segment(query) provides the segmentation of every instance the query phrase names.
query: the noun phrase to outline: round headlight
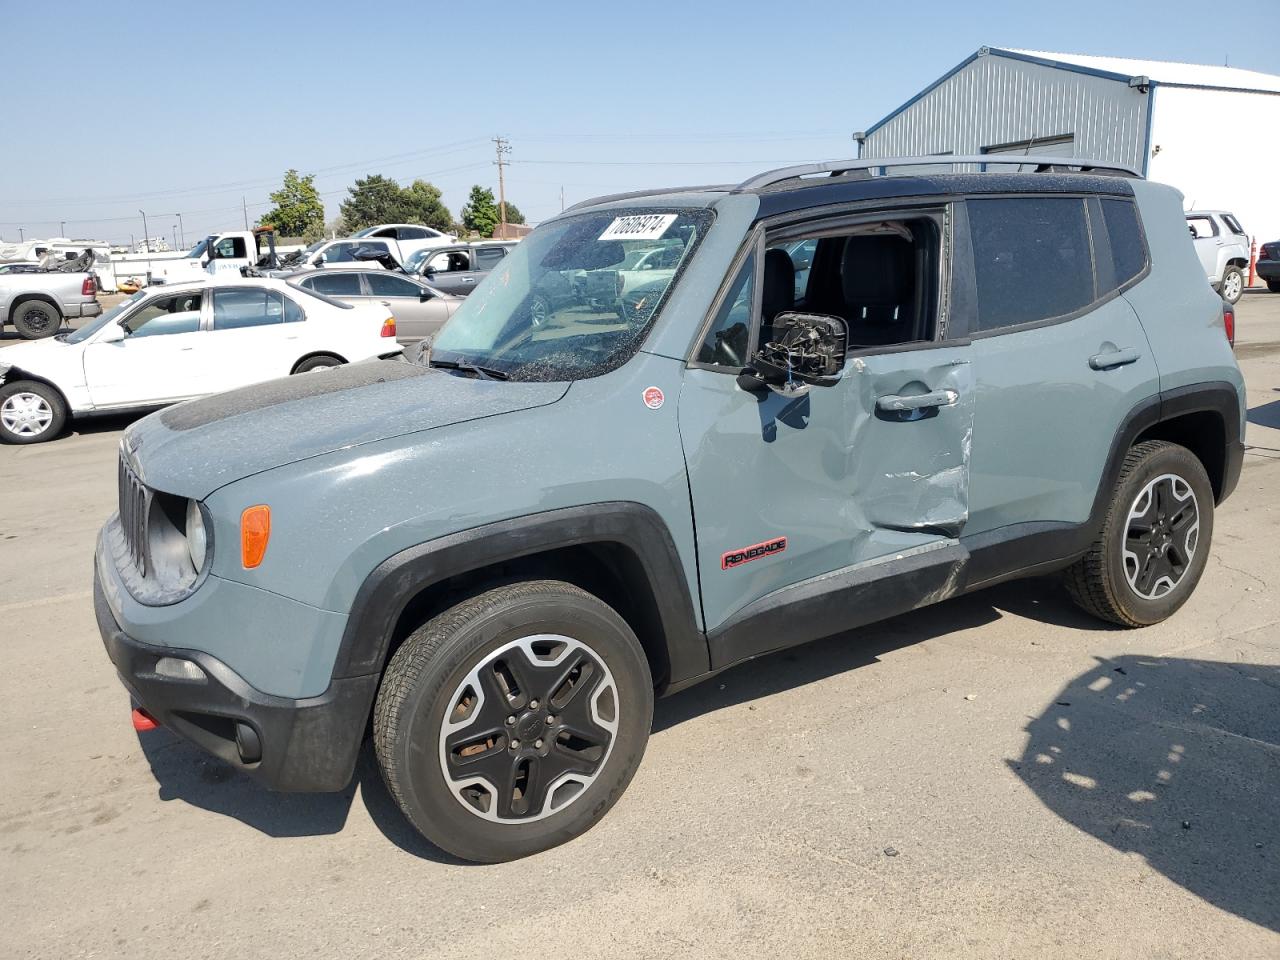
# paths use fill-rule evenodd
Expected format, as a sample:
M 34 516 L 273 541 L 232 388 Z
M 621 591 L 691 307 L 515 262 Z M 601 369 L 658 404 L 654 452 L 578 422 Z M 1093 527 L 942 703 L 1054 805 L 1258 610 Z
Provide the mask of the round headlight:
M 196 500 L 187 500 L 185 530 L 188 553 L 194 569 L 197 574 L 203 570 L 207 554 L 208 539 L 203 514 Z

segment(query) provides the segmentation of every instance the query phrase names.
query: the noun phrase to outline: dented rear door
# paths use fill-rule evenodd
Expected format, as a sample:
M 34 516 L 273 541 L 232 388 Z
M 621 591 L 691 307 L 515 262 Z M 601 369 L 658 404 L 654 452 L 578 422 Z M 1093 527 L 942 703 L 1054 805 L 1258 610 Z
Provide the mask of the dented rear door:
M 706 627 L 711 631 L 744 605 L 793 584 L 906 551 L 951 541 L 959 535 L 967 518 L 968 473 L 974 402 L 968 345 L 942 345 L 849 357 L 840 380 L 831 387 L 811 387 L 798 396 L 742 391 L 732 375 L 711 369 L 689 368 L 680 399 L 680 427 L 690 479 Z

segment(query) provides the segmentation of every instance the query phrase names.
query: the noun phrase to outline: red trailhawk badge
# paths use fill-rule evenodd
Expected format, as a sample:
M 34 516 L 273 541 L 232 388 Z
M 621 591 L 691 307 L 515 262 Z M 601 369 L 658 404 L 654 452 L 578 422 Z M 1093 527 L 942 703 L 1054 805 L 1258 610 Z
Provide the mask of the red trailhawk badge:
M 665 401 L 665 397 L 663 392 L 658 386 L 649 386 L 643 392 L 643 402 L 649 409 L 656 410 L 662 407 Z
M 787 544 L 787 537 L 779 537 L 743 548 L 727 551 L 722 556 L 722 569 L 727 570 L 759 558 L 785 551 Z

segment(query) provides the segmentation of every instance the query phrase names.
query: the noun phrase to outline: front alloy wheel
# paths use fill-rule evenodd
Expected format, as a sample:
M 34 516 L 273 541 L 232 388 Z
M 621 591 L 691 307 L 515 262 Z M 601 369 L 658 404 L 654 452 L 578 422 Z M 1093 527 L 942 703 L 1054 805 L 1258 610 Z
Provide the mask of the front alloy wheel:
M 617 687 L 608 666 L 586 643 L 561 635 L 540 634 L 514 640 L 492 653 L 463 680 L 451 698 L 453 706 L 444 717 L 440 735 L 440 763 L 451 791 L 468 812 L 494 822 L 536 821 L 569 806 L 593 783 L 608 760 L 618 727 Z
M 32 392 L 19 392 L 6 397 L 0 407 L 0 423 L 6 431 L 15 437 L 25 439 L 34 439 L 47 431 L 52 423 L 54 416 L 54 411 L 46 399 Z
M 628 785 L 643 756 L 652 717 L 653 685 L 646 654 L 628 623 L 598 597 L 563 581 L 537 580 L 498 586 L 456 603 L 414 631 L 394 653 L 381 682 L 374 711 L 374 745 L 386 785 L 410 823 L 430 841 L 461 858 L 484 862 L 508 861 L 558 845 L 586 831 L 606 813 Z

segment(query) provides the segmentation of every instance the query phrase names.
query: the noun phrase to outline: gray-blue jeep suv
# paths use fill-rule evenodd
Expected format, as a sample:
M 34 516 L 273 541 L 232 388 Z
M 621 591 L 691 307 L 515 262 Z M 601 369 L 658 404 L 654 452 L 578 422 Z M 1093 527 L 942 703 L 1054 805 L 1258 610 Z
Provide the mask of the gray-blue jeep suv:
M 775 171 L 734 186 L 676 189 L 597 198 L 542 224 L 488 276 L 414 362 L 367 362 L 181 404 L 133 424 L 120 444 L 119 511 L 103 528 L 96 551 L 96 612 L 107 650 L 135 703 L 135 726 L 160 723 L 278 790 L 342 790 L 369 734 L 388 788 L 411 823 L 439 847 L 473 861 L 511 860 L 568 840 L 598 821 L 626 788 L 644 754 L 655 696 L 682 689 L 742 661 L 1016 577 L 1059 572 L 1075 601 L 1099 617 L 1132 628 L 1166 619 L 1190 597 L 1209 556 L 1215 506 L 1234 489 L 1242 460 L 1243 383 L 1224 329 L 1223 301 L 1206 286 L 1175 191 L 1111 166 L 1038 158 L 1035 172 L 998 172 L 990 158 L 945 158 L 983 172 L 927 171 L 937 158 L 825 164 Z M 628 289 L 623 310 L 587 291 L 619 289 L 618 267 L 657 247 L 671 248 L 670 269 Z M 582 292 L 541 311 L 531 306 L 547 285 Z

